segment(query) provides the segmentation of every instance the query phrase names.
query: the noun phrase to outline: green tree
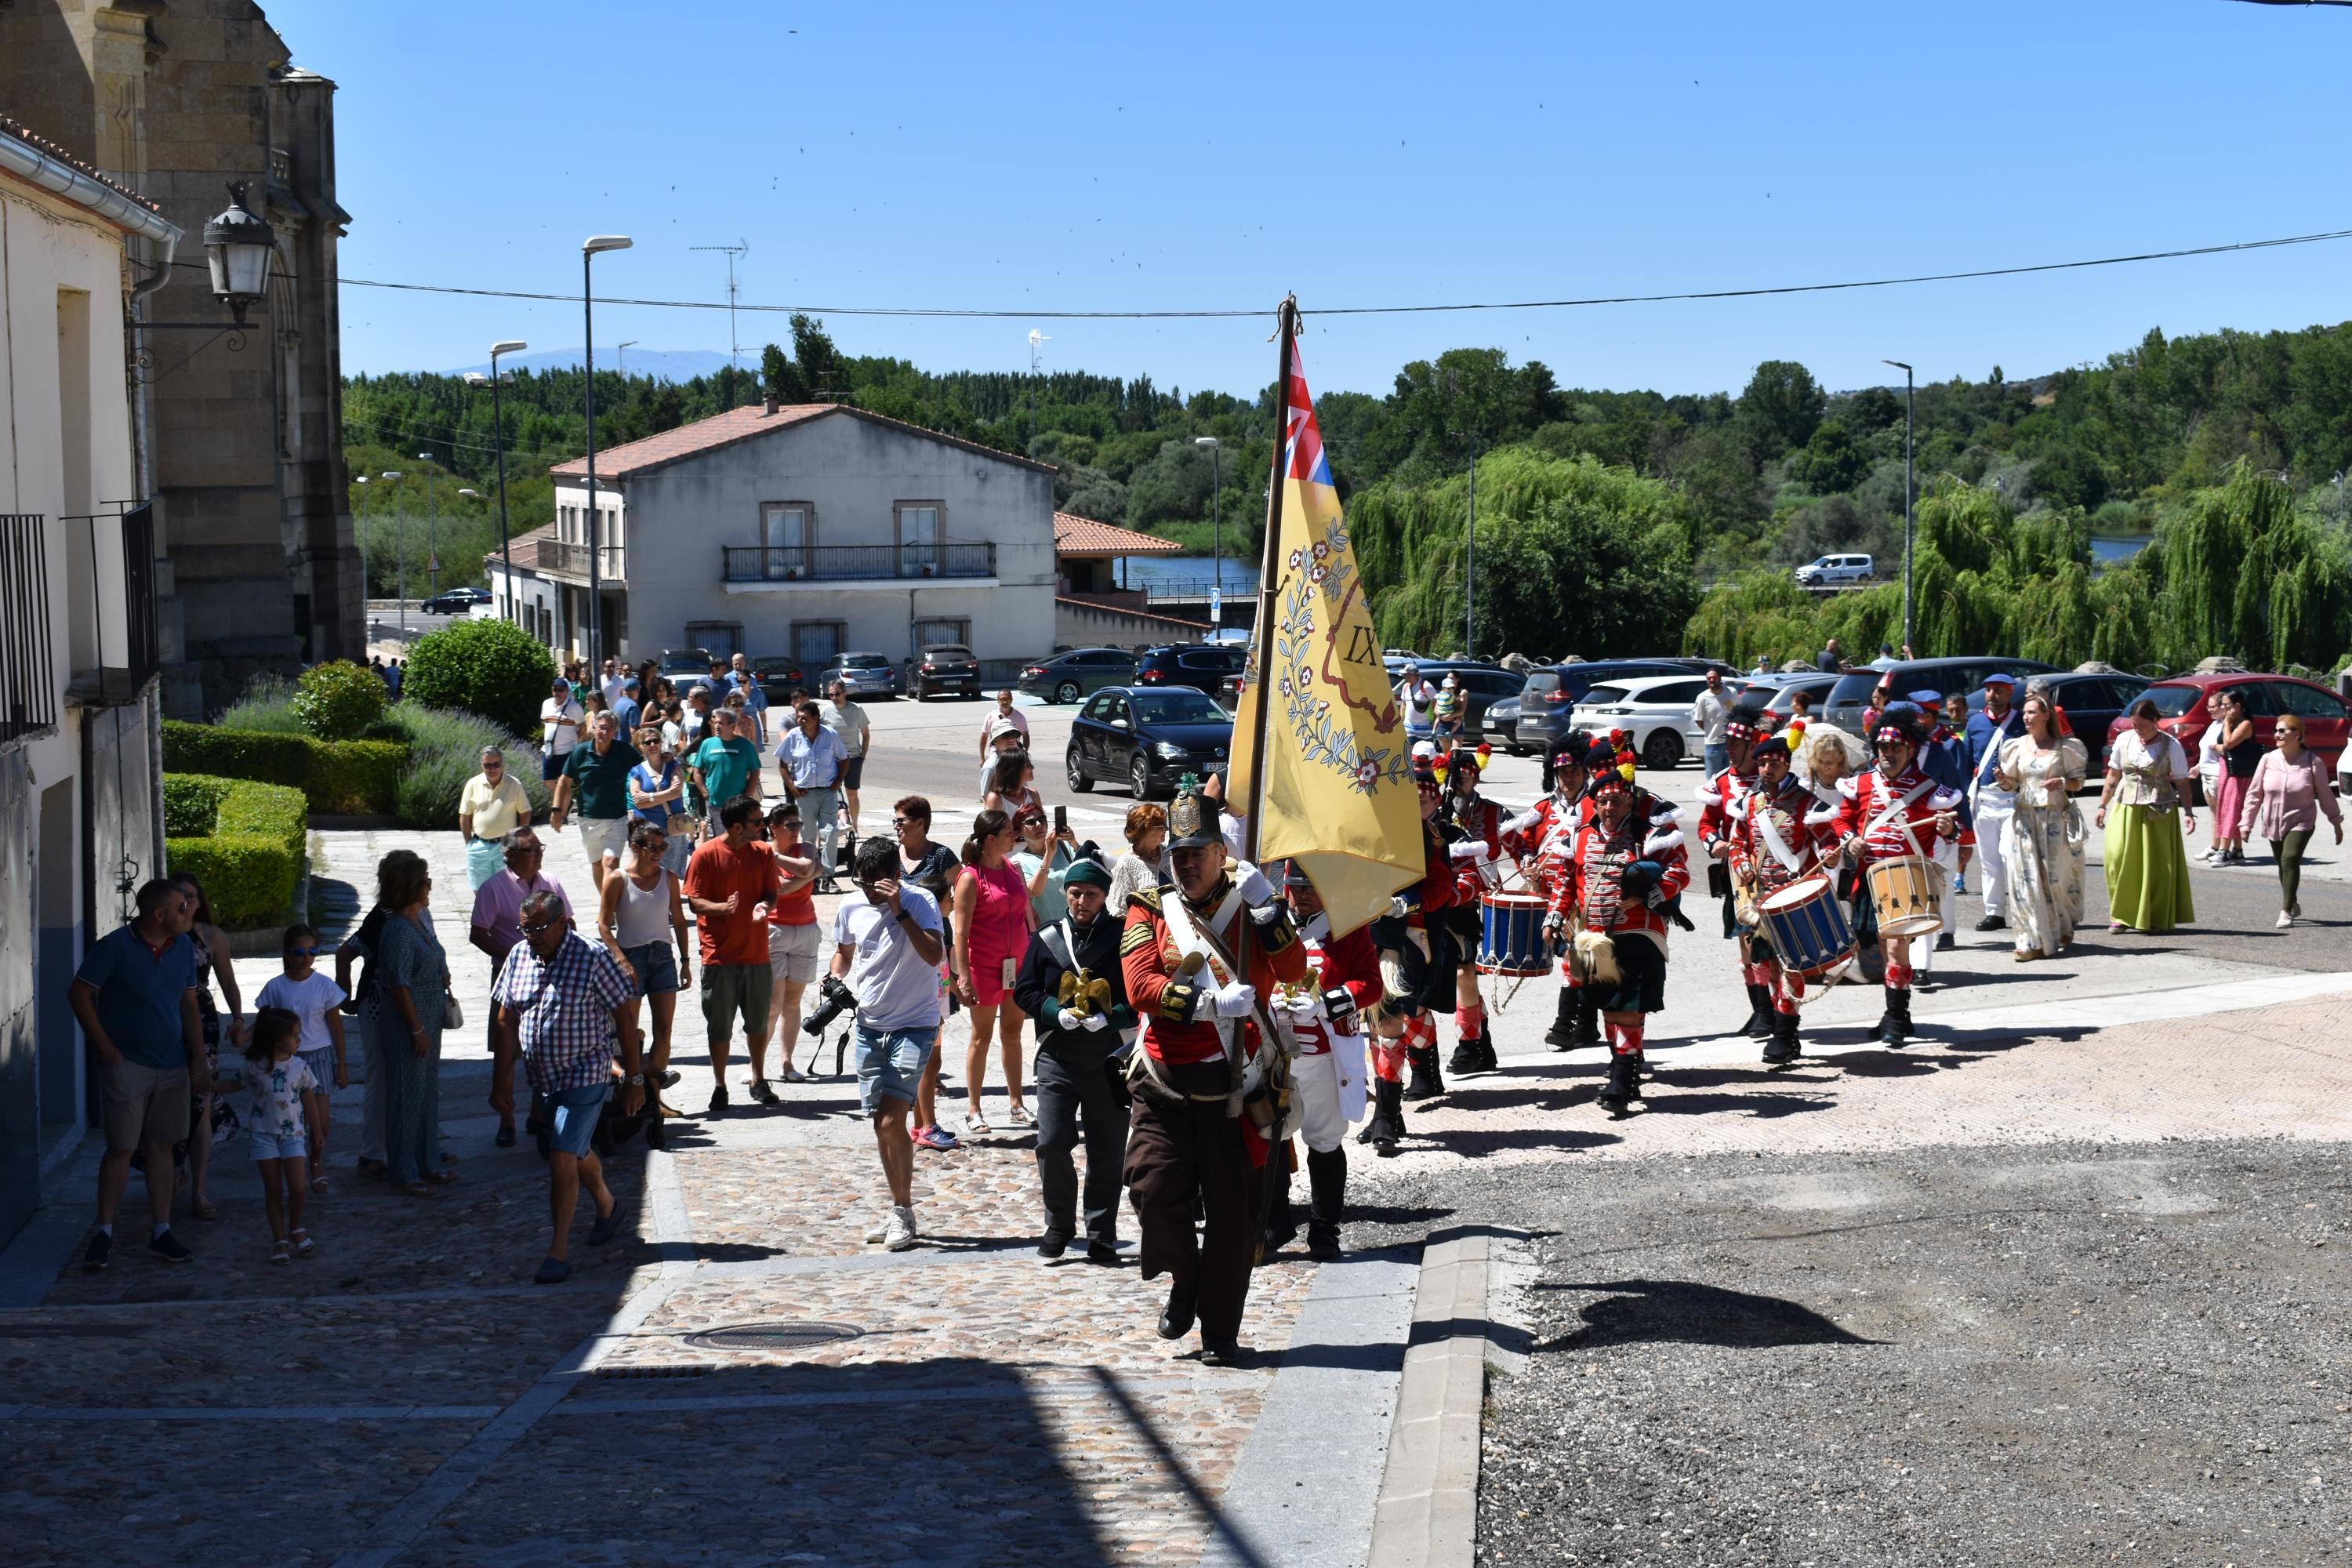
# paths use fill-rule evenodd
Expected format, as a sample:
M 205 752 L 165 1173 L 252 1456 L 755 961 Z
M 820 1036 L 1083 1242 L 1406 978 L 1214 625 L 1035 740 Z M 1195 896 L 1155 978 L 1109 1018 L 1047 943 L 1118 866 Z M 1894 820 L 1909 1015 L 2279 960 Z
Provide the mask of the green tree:
M 1823 417 L 1828 400 L 1806 366 L 1792 361 L 1773 360 L 1759 363 L 1738 401 L 1738 422 L 1753 461 L 1760 466 L 1807 444 Z
M 553 679 L 554 668 L 547 650 L 521 628 L 504 620 L 476 618 L 456 622 L 418 640 L 404 665 L 404 700 L 429 708 L 463 710 L 491 721 L 520 735 L 536 731 L 538 710 Z

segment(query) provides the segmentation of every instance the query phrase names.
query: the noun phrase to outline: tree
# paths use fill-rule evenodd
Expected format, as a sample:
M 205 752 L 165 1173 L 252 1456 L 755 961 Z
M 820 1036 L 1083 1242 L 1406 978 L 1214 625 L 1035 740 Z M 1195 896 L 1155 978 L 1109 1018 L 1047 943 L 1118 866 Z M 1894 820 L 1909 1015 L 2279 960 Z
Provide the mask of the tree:
M 1748 443 L 1751 459 L 1759 466 L 1806 444 L 1823 417 L 1827 398 L 1806 367 L 1795 362 L 1774 360 L 1759 363 L 1738 400 L 1737 421 Z
M 536 731 L 540 704 L 553 679 L 554 667 L 546 649 L 519 626 L 499 619 L 474 618 L 455 622 L 423 637 L 415 645 L 404 667 L 403 699 L 428 708 L 464 710 L 493 721 L 519 735 Z
M 1789 475 L 1815 494 L 1826 496 L 1849 490 L 1870 468 L 1868 457 L 1841 420 L 1826 419 L 1814 429 L 1805 447 L 1790 458 Z

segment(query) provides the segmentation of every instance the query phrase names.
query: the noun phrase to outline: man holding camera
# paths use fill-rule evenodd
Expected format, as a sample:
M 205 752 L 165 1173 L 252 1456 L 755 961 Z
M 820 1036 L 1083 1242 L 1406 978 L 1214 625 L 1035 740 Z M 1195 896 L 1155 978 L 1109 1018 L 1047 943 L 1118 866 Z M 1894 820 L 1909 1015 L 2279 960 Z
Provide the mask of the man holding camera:
M 1128 1099 L 1119 1080 L 1137 1018 L 1127 1004 L 1120 956 L 1121 924 L 1104 911 L 1111 876 L 1098 859 L 1082 857 L 1069 863 L 1061 884 L 1068 916 L 1034 932 L 1015 979 L 1015 1000 L 1034 1021 L 1038 1046 L 1034 1069 L 1038 1129 L 1036 1156 L 1046 1227 L 1037 1253 L 1045 1259 L 1059 1258 L 1076 1235 L 1078 1184 L 1073 1157 L 1083 1121 L 1087 1156 L 1084 1197 L 1087 1262 L 1106 1266 L 1117 1265 L 1117 1215 L 1127 1141 Z
M 1144 1022 L 1125 1176 L 1141 1228 L 1141 1277 L 1171 1276 L 1170 1298 L 1157 1325 L 1160 1338 L 1180 1339 L 1199 1320 L 1204 1365 L 1233 1365 L 1260 1226 L 1261 1175 L 1272 1118 L 1258 1054 L 1273 1037 L 1262 999 L 1307 977 L 1307 956 L 1286 908 L 1263 873 L 1245 862 L 1229 863 L 1215 798 L 1188 789 L 1170 807 L 1172 897 L 1154 888 L 1130 896 L 1120 946 L 1128 998 Z M 1196 1243 L 1192 1219 L 1196 1198 L 1205 1211 L 1206 1226 Z
M 907 1122 L 925 1066 L 936 1046 L 941 1016 L 939 967 L 943 959 L 942 924 L 937 902 L 920 888 L 901 882 L 898 848 L 889 839 L 874 837 L 859 845 L 853 868 L 862 898 L 843 900 L 834 920 L 835 949 L 818 1018 L 843 1003 L 856 1008 L 854 1043 L 862 1109 L 873 1123 L 892 1209 L 885 1223 L 867 1233 L 867 1240 L 898 1252 L 915 1247 L 917 1236 L 911 1201 L 913 1151 Z

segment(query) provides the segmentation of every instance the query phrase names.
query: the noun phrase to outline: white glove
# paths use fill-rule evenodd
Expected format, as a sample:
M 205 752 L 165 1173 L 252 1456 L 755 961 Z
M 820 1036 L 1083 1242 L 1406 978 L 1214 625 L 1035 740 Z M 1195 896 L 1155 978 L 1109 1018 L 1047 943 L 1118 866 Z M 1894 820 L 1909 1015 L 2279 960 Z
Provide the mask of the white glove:
M 1253 906 L 1263 905 L 1275 898 L 1275 890 L 1269 880 L 1259 868 L 1253 865 L 1248 867 L 1237 884 L 1238 889 L 1246 903 Z
M 1488 858 L 1486 843 L 1482 839 L 1469 839 L 1450 847 L 1448 851 L 1449 858 L 1454 861 L 1479 862 Z
M 1213 994 L 1213 1007 L 1216 1016 L 1236 1018 L 1248 1016 L 1255 1008 L 1256 997 L 1254 986 L 1243 982 L 1234 982 L 1219 986 Z
M 1309 1025 L 1319 1021 L 1322 1015 L 1322 1005 L 1319 998 L 1310 993 L 1295 995 L 1286 1004 L 1286 1011 L 1295 1025 Z
M 1088 1032 L 1099 1032 L 1108 1026 L 1109 1020 L 1107 1014 L 1097 1013 L 1087 1016 L 1082 1019 L 1078 1026 Z
M 1391 900 L 1390 912 L 1392 917 L 1403 918 L 1409 915 L 1412 906 L 1402 896 L 1395 896 Z

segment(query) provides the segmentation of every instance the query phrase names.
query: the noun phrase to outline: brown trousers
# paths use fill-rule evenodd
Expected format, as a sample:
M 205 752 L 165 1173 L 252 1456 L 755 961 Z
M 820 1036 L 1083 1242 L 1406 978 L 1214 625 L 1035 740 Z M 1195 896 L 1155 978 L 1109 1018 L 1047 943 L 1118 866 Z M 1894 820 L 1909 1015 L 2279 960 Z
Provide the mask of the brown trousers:
M 1260 1173 L 1251 1163 L 1240 1119 L 1226 1116 L 1223 1094 L 1230 1082 L 1228 1064 L 1215 1061 L 1163 1068 L 1164 1077 L 1179 1092 L 1218 1097 L 1172 1105 L 1143 1092 L 1134 1099 L 1123 1174 L 1140 1232 L 1140 1273 L 1147 1280 L 1167 1272 L 1174 1287 L 1193 1292 L 1202 1342 L 1232 1342 L 1237 1338 L 1250 1282 L 1261 1199 Z M 1192 1221 L 1196 1195 L 1205 1210 L 1206 1226 L 1196 1240 Z

